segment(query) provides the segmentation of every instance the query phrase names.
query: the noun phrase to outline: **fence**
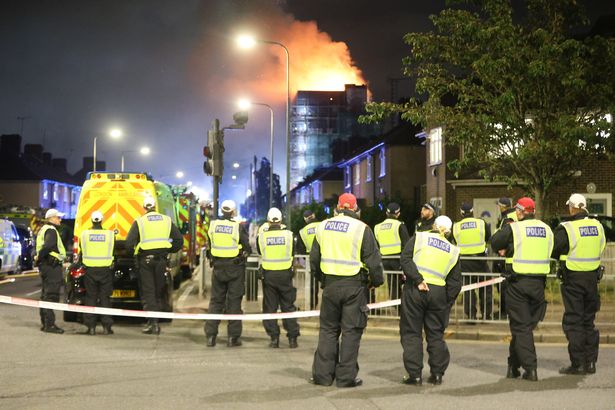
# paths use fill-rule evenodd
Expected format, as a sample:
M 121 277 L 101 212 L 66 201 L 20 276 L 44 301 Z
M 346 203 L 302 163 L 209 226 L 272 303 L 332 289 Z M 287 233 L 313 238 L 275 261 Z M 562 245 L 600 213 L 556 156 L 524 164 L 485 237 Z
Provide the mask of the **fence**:
M 502 306 L 502 283 L 460 293 L 452 310 L 450 319 L 452 323 L 483 322 L 503 322 L 507 319 Z M 602 263 L 606 267 L 605 274 L 598 287 L 601 297 L 601 309 L 596 318 L 596 324 L 615 324 L 615 243 L 610 243 L 605 252 Z M 300 310 L 318 309 L 322 290 L 313 282 L 310 272 L 308 255 L 296 255 L 294 263 L 294 284 L 297 290 L 296 306 Z M 261 312 L 262 288 L 257 276 L 260 265 L 260 258 L 252 255 L 248 260 L 246 272 L 246 295 L 244 308 L 247 313 Z M 548 304 L 546 315 L 543 323 L 561 323 L 564 308 L 561 297 L 560 284 L 554 273 L 546 277 L 545 297 Z M 385 270 L 385 285 L 370 291 L 370 303 L 400 298 L 403 284 L 403 273 L 399 270 Z M 462 272 L 464 285 L 483 281 L 500 275 L 499 273 L 472 272 Z M 399 318 L 399 306 L 370 310 L 370 317 L 395 319 Z M 473 259 L 485 260 L 488 264 L 490 272 L 493 272 L 493 262 L 505 259 L 500 257 L 468 258 L 461 258 L 466 260 Z M 553 262 L 553 273 L 557 262 Z M 205 280 L 210 284 L 210 279 Z

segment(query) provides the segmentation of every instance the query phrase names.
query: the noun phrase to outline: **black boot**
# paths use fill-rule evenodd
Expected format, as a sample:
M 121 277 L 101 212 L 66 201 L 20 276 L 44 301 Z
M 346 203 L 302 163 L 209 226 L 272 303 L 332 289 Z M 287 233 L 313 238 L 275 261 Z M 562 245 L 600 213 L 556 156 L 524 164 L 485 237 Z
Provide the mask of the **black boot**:
M 409 376 L 405 376 L 401 381 L 402 384 L 409 385 L 421 386 L 422 384 L 422 378 L 420 377 L 412 377 L 408 375 Z
M 427 381 L 429 383 L 436 385 L 441 385 L 442 383 L 442 374 L 431 374 Z
M 216 344 L 216 335 L 210 335 L 212 336 L 207 336 L 207 347 L 214 347 Z
M 535 369 L 526 369 L 522 376 L 522 377 L 524 380 L 533 381 L 538 381 L 537 372 L 537 370 Z
M 596 372 L 596 362 L 589 362 L 585 364 L 584 369 L 587 374 L 595 374 Z
M 579 365 L 571 364 L 570 366 L 561 368 L 560 367 L 559 372 L 560 374 L 573 375 L 585 375 L 586 371 L 584 367 Z
M 142 333 L 147 334 L 153 334 L 157 335 L 160 334 L 160 328 L 157 319 L 150 319 L 149 318 L 147 326 L 143 328 Z
M 297 338 L 298 337 L 289 337 L 289 348 L 293 349 L 298 347 Z
M 272 336 L 270 342 L 269 347 L 272 348 L 279 348 L 279 336 Z
M 107 325 L 109 326 L 103 326 L 103 334 L 106 335 L 110 335 L 114 334 L 114 332 L 111 327 L 111 325 Z
M 43 330 L 44 332 L 58 334 L 63 334 L 64 332 L 65 331 L 54 324 L 53 325 L 49 325 L 44 327 Z
M 514 367 L 510 365 L 509 364 L 507 371 L 506 378 L 517 378 L 521 375 L 520 371 L 518 367 Z
M 358 378 L 355 378 L 354 380 L 349 383 L 337 383 L 336 386 L 340 388 L 349 388 L 361 386 L 363 383 L 362 379 Z
M 82 332 L 81 333 L 81 334 L 88 335 L 92 335 L 92 336 L 96 335 L 96 333 L 95 326 L 88 326 L 87 329 Z
M 228 339 L 227 346 L 230 347 L 237 347 L 242 345 L 242 343 L 240 337 L 229 337 Z

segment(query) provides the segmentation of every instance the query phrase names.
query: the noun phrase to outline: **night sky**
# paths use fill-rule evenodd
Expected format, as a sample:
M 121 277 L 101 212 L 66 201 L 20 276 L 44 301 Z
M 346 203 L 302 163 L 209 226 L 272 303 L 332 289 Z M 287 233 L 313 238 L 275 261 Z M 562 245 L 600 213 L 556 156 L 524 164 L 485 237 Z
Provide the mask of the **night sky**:
M 388 77 L 401 77 L 401 59 L 408 51 L 401 38 L 406 32 L 430 30 L 429 17 L 444 7 L 444 0 L 312 0 L 266 1 L 210 0 L 157 0 L 57 1 L 3 0 L 0 5 L 0 134 L 19 133 L 23 116 L 23 143 L 43 143 L 53 156 L 69 158 L 69 171 L 74 172 L 81 168 L 82 156 L 91 155 L 93 137 L 98 135 L 98 159 L 107 161 L 107 170 L 118 170 L 121 153 L 148 145 L 153 153 L 145 159 L 135 152 L 125 153 L 128 170 L 147 171 L 167 182 L 176 182 L 175 171 L 182 170 L 195 185 L 209 190 L 210 179 L 202 173 L 202 148 L 211 121 L 218 117 L 224 125 L 230 125 L 237 98 L 245 96 L 274 106 L 276 118 L 276 160 L 274 171 L 284 177 L 284 126 L 285 74 L 281 47 L 263 46 L 251 51 L 239 51 L 232 40 L 237 33 L 251 31 L 259 38 L 283 42 L 290 50 L 292 88 L 302 87 L 293 80 L 306 76 L 321 64 L 345 64 L 368 83 L 374 100 L 389 99 Z M 269 112 L 255 106 L 245 131 L 227 131 L 226 174 L 223 184 L 222 196 L 231 195 L 231 162 L 241 163 L 232 196 L 241 201 L 248 185 L 248 164 L 254 155 L 268 157 L 269 135 Z M 590 18 L 615 12 L 615 2 L 586 1 Z M 123 141 L 112 141 L 104 135 L 113 126 L 123 128 L 125 135 Z M 401 87 L 402 94 L 410 93 L 409 87 Z

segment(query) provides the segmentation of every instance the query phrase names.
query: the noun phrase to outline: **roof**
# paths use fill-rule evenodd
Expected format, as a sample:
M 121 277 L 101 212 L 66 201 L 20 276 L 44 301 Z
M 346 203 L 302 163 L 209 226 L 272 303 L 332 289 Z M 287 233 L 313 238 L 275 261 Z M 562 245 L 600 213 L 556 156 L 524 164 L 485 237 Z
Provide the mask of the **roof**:
M 349 153 L 347 157 L 338 162 L 338 166 L 342 166 L 363 155 L 383 145 L 390 146 L 397 146 L 401 145 L 410 146 L 419 146 L 424 145 L 424 141 L 416 136 L 420 132 L 421 128 L 405 121 L 400 124 L 390 130 L 381 137 L 370 139 L 368 143 L 358 147 Z
M 38 180 L 36 181 L 49 180 L 75 185 L 80 185 L 78 181 L 69 173 L 44 162 L 40 159 L 26 154 L 21 154 L 18 156 L 3 156 L 0 162 L 0 180 L 27 181 Z
M 318 168 L 311 174 L 305 177 L 303 181 L 301 182 L 294 188 L 290 191 L 294 191 L 310 184 L 315 181 L 343 181 L 343 173 L 342 169 L 338 168 L 337 165 L 333 165 L 325 168 Z

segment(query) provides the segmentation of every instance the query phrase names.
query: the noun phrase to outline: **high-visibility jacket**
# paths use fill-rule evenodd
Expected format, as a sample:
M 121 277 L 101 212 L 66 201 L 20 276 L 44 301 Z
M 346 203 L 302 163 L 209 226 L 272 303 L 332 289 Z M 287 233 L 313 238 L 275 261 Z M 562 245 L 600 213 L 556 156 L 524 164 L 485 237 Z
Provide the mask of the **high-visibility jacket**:
M 50 229 L 54 231 L 56 235 L 58 252 L 52 251 L 48 254 L 61 262 L 66 259 L 66 252 L 65 248 L 58 231 L 55 226 L 49 224 L 45 224 L 39 231 L 37 235 L 36 244 L 36 252 L 38 255 L 44 244 L 44 240 L 46 232 Z
M 172 221 L 170 217 L 156 212 L 149 212 L 136 219 L 139 232 L 140 241 L 135 250 L 135 254 L 139 250 L 168 249 L 172 247 L 170 236 Z
M 322 272 L 329 275 L 342 276 L 353 276 L 358 274 L 363 265 L 361 261 L 361 249 L 363 237 L 366 227 L 365 223 L 357 219 L 342 214 L 321 222 L 317 228 L 316 233 L 316 239 L 319 243 L 321 254 L 320 268 Z
M 550 257 L 553 247 L 553 234 L 549 226 L 539 220 L 531 219 L 514 222 L 510 224 L 513 235 L 514 252 L 513 256 L 506 259 L 506 263 L 511 263 L 514 272 L 520 274 L 548 274 L 550 271 Z
M 307 254 L 309 254 L 311 250 L 312 244 L 316 234 L 316 229 L 321 222 L 311 222 L 311 223 L 302 228 L 299 233 L 302 240 L 305 246 Z
M 518 218 L 515 210 L 513 209 L 509 211 L 499 220 L 499 222 L 498 226 L 494 233 L 498 231 L 498 230 L 502 228 L 505 219 L 511 219 L 515 222 L 518 221 Z
M 211 248 L 211 254 L 216 257 L 231 258 L 238 256 L 240 252 L 241 246 L 239 242 L 240 237 L 239 230 L 239 223 L 235 221 L 227 219 L 218 219 L 211 222 L 208 232 Z
M 388 218 L 376 225 L 374 229 L 375 238 L 378 242 L 380 249 L 380 251 L 383 256 L 388 255 L 396 255 L 401 253 L 401 239 L 399 233 L 399 228 L 402 223 L 398 220 L 393 218 Z
M 279 229 L 277 230 L 269 230 L 260 234 L 258 237 L 259 246 L 261 254 L 261 264 L 264 270 L 285 270 L 291 267 L 293 259 L 293 235 L 291 231 Z
M 114 233 L 110 230 L 99 229 L 97 230 L 86 230 L 82 231 L 80 239 L 80 247 L 82 255 L 82 262 L 87 267 L 109 267 L 113 262 L 114 238 Z
M 431 285 L 441 286 L 445 286 L 446 282 L 446 278 L 459 259 L 460 248 L 452 244 L 443 236 L 437 233 L 431 232 L 417 232 L 415 238 L 415 244 L 413 254 L 413 260 L 425 282 Z
M 453 225 L 453 235 L 457 245 L 460 249 L 460 255 L 472 255 L 484 253 L 486 248 L 485 233 L 485 224 L 484 220 L 476 218 L 469 217 L 461 220 Z
M 602 254 L 605 248 L 606 244 L 604 229 L 601 223 L 594 219 L 585 218 L 583 219 L 560 223 L 565 228 L 569 242 L 569 253 L 566 255 L 561 255 L 560 260 L 565 262 L 566 268 L 572 271 L 595 271 L 599 267 Z

